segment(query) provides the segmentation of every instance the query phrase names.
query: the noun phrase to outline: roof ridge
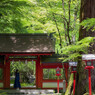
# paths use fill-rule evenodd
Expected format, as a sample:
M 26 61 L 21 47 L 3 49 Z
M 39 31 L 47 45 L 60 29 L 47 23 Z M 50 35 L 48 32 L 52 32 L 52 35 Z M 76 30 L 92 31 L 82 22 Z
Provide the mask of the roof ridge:
M 0 33 L 0 36 L 48 36 L 50 34 L 46 33 L 18 33 L 20 34 L 14 33 Z

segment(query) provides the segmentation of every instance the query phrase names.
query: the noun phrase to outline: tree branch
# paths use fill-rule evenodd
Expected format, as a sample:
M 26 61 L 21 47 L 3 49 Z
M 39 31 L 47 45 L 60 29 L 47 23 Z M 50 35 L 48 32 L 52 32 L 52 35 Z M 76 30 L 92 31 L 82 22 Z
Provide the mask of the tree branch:
M 64 8 L 64 0 L 62 0 L 63 15 L 64 16 L 63 19 L 64 19 L 63 22 L 64 23 L 65 39 L 67 45 L 68 45 L 68 41 L 67 41 L 67 33 L 66 32 L 67 31 L 66 24 L 68 22 L 67 19 L 65 18 L 65 8 Z M 64 20 L 66 20 L 64 21 Z M 65 22 L 66 21 L 66 22 Z
M 62 47 L 62 43 L 61 45 L 62 41 L 62 40 L 59 28 L 58 27 L 57 21 L 56 20 L 55 15 L 52 11 L 53 20 L 55 23 L 59 36 L 60 40 L 60 45 L 59 43 L 60 47 L 61 49 Z M 50 1 L 49 4 L 50 8 L 52 8 L 51 3 L 50 5 Z
M 69 42 L 70 45 L 71 43 L 71 41 L 69 33 L 70 29 L 70 6 L 71 0 L 68 1 L 69 13 L 68 11 L 69 19 L 67 25 L 67 34 Z
M 58 27 L 58 26 L 54 13 L 52 13 L 54 22 L 55 22 L 56 26 L 59 36 L 60 40 L 60 44 L 59 44 L 62 49 L 62 44 L 61 46 L 62 41 L 60 31 Z

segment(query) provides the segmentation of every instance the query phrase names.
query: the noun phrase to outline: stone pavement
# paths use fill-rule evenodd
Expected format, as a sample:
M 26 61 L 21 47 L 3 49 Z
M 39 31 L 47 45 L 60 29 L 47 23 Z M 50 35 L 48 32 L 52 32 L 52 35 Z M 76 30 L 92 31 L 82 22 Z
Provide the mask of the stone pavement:
M 19 90 L 0 90 L 0 95 L 60 95 L 62 94 L 55 94 L 54 91 L 55 90 L 39 90 L 35 89 L 29 90 L 21 90 L 17 89 Z

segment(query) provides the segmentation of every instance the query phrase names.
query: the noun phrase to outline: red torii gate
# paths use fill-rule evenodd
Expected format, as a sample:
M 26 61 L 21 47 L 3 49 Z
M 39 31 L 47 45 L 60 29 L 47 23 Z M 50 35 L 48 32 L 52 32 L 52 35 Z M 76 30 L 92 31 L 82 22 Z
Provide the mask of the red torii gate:
M 48 64 L 48 63 L 43 64 L 44 62 L 41 63 L 43 56 L 42 58 L 43 54 L 46 59 L 47 57 L 47 55 L 51 55 L 55 53 L 54 47 L 55 48 L 54 44 L 54 40 L 50 38 L 47 34 L 0 34 L 0 68 L 1 68 L 3 72 L 2 71 L 3 76 L 1 80 L 0 78 L 0 83 L 4 84 L 3 85 L 2 89 L 3 88 L 10 88 L 10 61 L 15 60 L 13 61 L 17 61 L 21 60 L 21 61 L 25 60 L 30 61 L 34 60 L 36 63 L 36 88 L 43 88 L 43 82 L 55 82 L 58 80 L 43 80 L 43 68 L 57 68 L 59 66 L 60 68 L 64 67 L 62 66 L 62 62 L 59 62 L 58 64 L 57 60 L 55 64 L 51 63 L 53 62 L 48 62 L 52 64 Z M 68 65 L 64 64 L 65 71 L 66 77 L 67 80 L 68 78 Z M 63 80 L 60 80 L 60 82 L 63 82 Z M 26 57 L 29 56 L 30 58 Z M 66 84 L 67 86 L 67 81 Z
M 52 56 L 48 55 L 49 56 L 42 56 L 41 59 L 41 65 L 43 69 L 56 69 L 58 67 L 62 69 L 63 69 L 64 66 L 64 73 L 62 73 L 66 75 L 65 76 L 66 87 L 67 89 L 68 81 L 68 75 L 69 63 L 68 62 L 64 62 L 63 64 L 62 60 L 58 59 L 62 57 L 61 55 L 57 54 L 53 54 Z M 57 79 L 43 79 L 42 83 L 46 82 L 50 82 L 51 83 L 56 82 L 57 84 Z M 63 79 L 60 79 L 59 82 L 63 84 Z M 60 89 L 63 89 L 63 87 L 60 87 Z M 64 56 L 63 55 L 63 57 L 64 57 Z
M 36 61 L 36 88 L 41 88 L 42 86 L 43 69 L 42 68 L 40 64 L 40 56 L 43 55 L 53 55 L 51 54 L 55 53 L 54 48 L 54 40 L 53 40 L 46 34 L 0 34 L 0 56 L 1 60 L 4 60 L 0 62 L 0 68 L 4 71 L 2 72 L 3 76 L 1 80 L 0 78 L 0 83 L 4 84 L 3 85 L 2 89 L 3 88 L 10 88 L 10 61 L 14 59 L 14 61 L 17 60 L 27 60 L 25 59 L 29 60 L 27 61 L 32 60 Z M 35 59 L 29 58 L 31 59 L 25 58 L 27 59 L 23 58 L 24 56 L 25 57 L 26 56 L 34 56 L 38 57 Z M 15 58 L 16 57 L 22 57 L 22 58 Z

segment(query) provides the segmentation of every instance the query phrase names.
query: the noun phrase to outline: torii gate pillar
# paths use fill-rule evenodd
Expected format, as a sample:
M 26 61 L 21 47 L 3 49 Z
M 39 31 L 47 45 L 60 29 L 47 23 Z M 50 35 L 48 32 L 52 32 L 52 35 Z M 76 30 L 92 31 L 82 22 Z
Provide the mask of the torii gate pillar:
M 40 61 L 40 56 L 38 56 L 38 58 L 36 62 L 36 88 L 42 88 L 42 84 L 43 76 L 43 71 Z
M 4 88 L 10 88 L 10 61 L 8 61 L 9 57 L 7 56 L 5 56 L 4 65 Z

